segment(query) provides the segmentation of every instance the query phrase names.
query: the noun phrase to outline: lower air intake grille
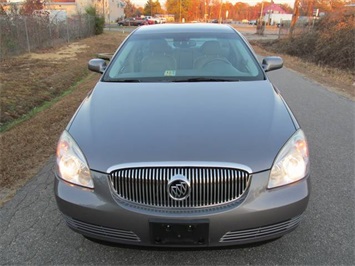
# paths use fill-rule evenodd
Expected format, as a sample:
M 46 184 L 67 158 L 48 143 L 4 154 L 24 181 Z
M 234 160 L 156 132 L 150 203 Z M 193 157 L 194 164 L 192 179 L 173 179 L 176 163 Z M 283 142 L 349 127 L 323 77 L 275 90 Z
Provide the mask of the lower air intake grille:
M 231 242 L 246 241 L 246 240 L 259 238 L 266 237 L 274 235 L 281 234 L 284 232 L 290 231 L 298 226 L 301 220 L 301 216 L 298 216 L 294 218 L 287 221 L 267 226 L 257 228 L 235 231 L 227 232 L 220 240 L 220 242 Z
M 114 240 L 127 241 L 138 242 L 142 241 L 140 239 L 134 232 L 130 231 L 116 229 L 102 226 L 95 225 L 88 223 L 82 222 L 67 216 L 64 216 L 67 225 L 74 230 L 80 232 L 78 233 L 100 236 L 107 238 L 110 238 Z

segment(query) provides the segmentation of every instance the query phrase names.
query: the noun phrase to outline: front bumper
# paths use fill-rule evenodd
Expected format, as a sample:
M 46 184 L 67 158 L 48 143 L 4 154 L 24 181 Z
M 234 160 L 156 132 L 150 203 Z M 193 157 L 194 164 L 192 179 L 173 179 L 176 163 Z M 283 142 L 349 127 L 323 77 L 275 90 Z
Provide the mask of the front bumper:
M 308 177 L 296 183 L 283 187 L 267 190 L 269 171 L 258 173 L 253 175 L 247 194 L 240 201 L 215 208 L 198 208 L 181 210 L 163 209 L 156 209 L 134 206 L 118 200 L 114 195 L 107 175 L 92 171 L 95 189 L 91 190 L 69 184 L 56 176 L 55 181 L 55 194 L 58 208 L 64 215 L 67 225 L 75 231 L 86 236 L 102 240 L 119 243 L 147 246 L 219 246 L 243 244 L 262 241 L 279 237 L 295 229 L 301 220 L 301 215 L 307 207 L 310 191 L 310 182 Z M 195 231 L 190 233 L 191 227 Z M 160 225 L 165 229 L 159 229 Z

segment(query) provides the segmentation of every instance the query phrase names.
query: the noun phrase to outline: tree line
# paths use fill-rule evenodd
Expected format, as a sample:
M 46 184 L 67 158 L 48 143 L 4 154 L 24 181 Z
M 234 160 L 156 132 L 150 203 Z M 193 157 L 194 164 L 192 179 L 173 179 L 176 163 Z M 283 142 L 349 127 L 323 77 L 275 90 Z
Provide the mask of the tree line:
M 142 15 L 151 16 L 158 14 L 167 14 L 174 15 L 176 23 L 183 20 L 188 21 L 208 21 L 215 19 L 239 21 L 245 20 L 257 20 L 260 16 L 262 8 L 270 5 L 270 1 L 260 2 L 252 6 L 246 3 L 238 2 L 233 4 L 228 1 L 223 0 L 163 0 L 162 3 L 158 0 L 148 0 L 143 7 L 139 7 L 130 1 L 132 0 L 126 0 L 126 6 L 124 10 L 126 17 L 137 17 Z M 313 16 L 314 10 L 318 9 L 321 12 L 327 13 L 336 10 L 352 0 L 295 0 L 295 5 L 292 7 L 287 4 L 279 4 L 280 7 L 290 14 L 294 13 L 296 9 L 298 16 Z
M 226 0 L 148 0 L 143 7 L 136 6 L 131 0 L 125 0 L 126 4 L 124 9 L 125 17 L 138 17 L 142 15 L 149 16 L 154 16 L 158 14 L 169 14 L 174 16 L 176 22 L 182 21 L 183 18 L 186 22 L 193 21 L 208 21 L 215 19 L 239 21 L 245 20 L 257 20 L 261 14 L 262 8 L 270 5 L 270 1 L 260 2 L 252 6 L 246 3 L 238 2 L 233 4 Z M 294 13 L 297 16 L 313 16 L 314 10 L 318 10 L 319 13 L 327 13 L 332 12 L 353 1 L 354 0 L 296 0 L 293 7 L 286 4 L 278 4 L 281 8 L 290 14 Z M 19 7 L 16 5 L 11 5 L 11 9 L 21 9 L 19 10 L 13 10 L 13 13 L 28 15 L 34 11 L 43 9 L 45 1 L 41 0 L 25 0 L 23 4 Z M 0 13 L 4 13 L 4 9 L 0 5 Z M 2 3 L 8 0 L 0 0 Z
M 10 5 L 10 8 L 9 13 L 11 14 L 30 15 L 36 10 L 42 10 L 44 7 L 43 1 L 39 0 L 27 0 L 21 5 L 22 6 L 15 4 Z M 6 0 L 0 0 L 0 15 L 5 15 L 7 14 L 4 7 L 1 3 L 6 3 Z

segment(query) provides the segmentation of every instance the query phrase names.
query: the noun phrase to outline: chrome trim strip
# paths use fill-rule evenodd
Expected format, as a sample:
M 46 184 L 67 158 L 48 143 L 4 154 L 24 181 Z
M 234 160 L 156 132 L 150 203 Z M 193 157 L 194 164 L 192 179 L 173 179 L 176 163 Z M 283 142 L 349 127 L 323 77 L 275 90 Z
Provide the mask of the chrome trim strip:
M 83 234 L 90 234 L 103 237 L 108 237 L 112 239 L 123 241 L 126 241 L 141 242 L 141 240 L 133 231 L 113 228 L 109 227 L 101 226 L 80 221 L 68 216 L 64 215 L 63 215 L 66 223 L 68 227 L 72 228 L 74 230 L 78 231 Z
M 166 167 L 192 167 L 199 168 L 197 167 L 224 168 L 230 168 L 243 170 L 247 172 L 252 176 L 253 172 L 251 168 L 247 166 L 241 164 L 225 162 L 214 162 L 192 161 L 181 161 L 177 162 L 173 161 L 172 162 L 166 161 L 162 162 L 147 162 L 127 163 L 114 165 L 108 168 L 106 172 L 108 174 L 109 174 L 113 171 L 115 171 L 126 168 L 137 168 Z
M 303 215 L 299 215 L 289 220 L 274 224 L 260 227 L 241 230 L 231 231 L 226 233 L 220 238 L 219 242 L 223 243 L 224 242 L 236 242 L 245 240 L 258 238 L 268 236 L 276 235 L 293 229 L 297 227 L 301 221 Z

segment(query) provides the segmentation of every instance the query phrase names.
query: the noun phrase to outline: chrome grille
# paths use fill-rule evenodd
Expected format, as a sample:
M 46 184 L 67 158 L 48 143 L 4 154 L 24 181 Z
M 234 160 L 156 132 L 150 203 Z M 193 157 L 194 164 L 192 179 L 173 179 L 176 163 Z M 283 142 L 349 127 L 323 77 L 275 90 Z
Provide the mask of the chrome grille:
M 250 176 L 247 171 L 231 168 L 203 167 L 149 167 L 143 168 L 135 167 L 133 168 L 126 168 L 113 171 L 109 175 L 112 186 L 119 197 L 122 199 L 142 205 L 154 207 L 175 208 L 209 207 L 231 202 L 240 198 L 249 186 Z M 189 197 L 183 200 L 174 200 L 170 197 L 167 189 L 168 183 L 171 177 L 179 174 L 184 176 L 189 180 L 191 188 Z

